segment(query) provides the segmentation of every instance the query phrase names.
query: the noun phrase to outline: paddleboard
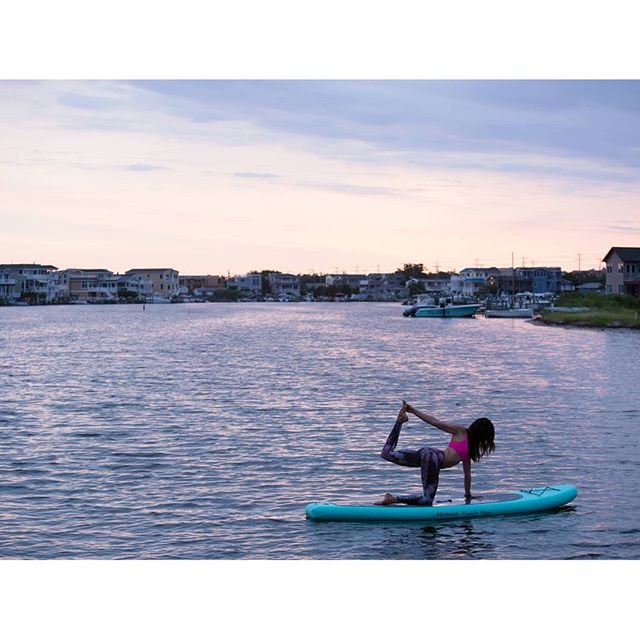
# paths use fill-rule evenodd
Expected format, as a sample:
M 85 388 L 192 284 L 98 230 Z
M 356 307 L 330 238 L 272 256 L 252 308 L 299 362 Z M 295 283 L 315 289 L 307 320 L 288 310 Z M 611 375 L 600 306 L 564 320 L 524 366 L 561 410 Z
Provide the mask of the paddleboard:
M 305 512 L 307 519 L 318 521 L 364 522 L 371 521 L 432 521 L 476 517 L 533 513 L 555 509 L 572 501 L 577 496 L 577 489 L 574 485 L 562 484 L 490 494 L 485 494 L 481 500 L 474 500 L 469 503 L 462 500 L 437 503 L 433 507 L 397 504 L 385 506 L 373 505 L 338 505 L 327 503 L 313 503 L 306 505 Z

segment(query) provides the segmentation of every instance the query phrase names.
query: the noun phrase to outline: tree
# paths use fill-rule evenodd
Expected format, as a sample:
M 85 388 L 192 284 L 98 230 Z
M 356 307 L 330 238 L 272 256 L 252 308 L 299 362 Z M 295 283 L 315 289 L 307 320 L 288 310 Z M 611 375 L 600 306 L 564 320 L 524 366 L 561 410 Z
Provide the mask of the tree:
M 402 268 L 398 268 L 395 273 L 400 273 L 404 274 L 405 278 L 408 280 L 412 278 L 421 278 L 426 276 L 423 263 L 405 263 Z

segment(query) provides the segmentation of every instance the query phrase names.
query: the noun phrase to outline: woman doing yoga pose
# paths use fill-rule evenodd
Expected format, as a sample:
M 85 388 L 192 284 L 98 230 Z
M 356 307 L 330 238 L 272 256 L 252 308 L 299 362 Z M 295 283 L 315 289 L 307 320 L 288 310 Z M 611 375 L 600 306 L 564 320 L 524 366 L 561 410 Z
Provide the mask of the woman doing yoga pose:
M 382 450 L 381 457 L 386 460 L 402 466 L 413 467 L 420 467 L 422 480 L 423 493 L 403 496 L 386 493 L 381 501 L 375 504 L 386 505 L 398 503 L 431 506 L 437 490 L 440 469 L 452 467 L 461 462 L 463 466 L 465 497 L 468 501 L 475 497 L 471 495 L 471 461 L 479 462 L 482 457 L 489 454 L 495 450 L 494 438 L 495 432 L 493 423 L 488 418 L 479 418 L 468 427 L 448 423 L 415 409 L 403 400 L 402 408 Z M 425 422 L 451 435 L 451 441 L 443 450 L 426 446 L 417 450 L 396 450 L 402 425 L 409 420 L 407 413 L 413 414 Z

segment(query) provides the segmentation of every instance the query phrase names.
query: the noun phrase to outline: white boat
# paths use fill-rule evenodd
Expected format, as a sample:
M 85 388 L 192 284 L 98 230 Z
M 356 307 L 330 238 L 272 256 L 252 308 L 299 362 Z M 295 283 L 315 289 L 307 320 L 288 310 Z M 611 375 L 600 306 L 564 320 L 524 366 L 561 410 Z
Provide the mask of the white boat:
M 406 317 L 437 317 L 441 318 L 458 317 L 473 317 L 477 311 L 482 306 L 479 304 L 463 304 L 457 305 L 448 303 L 439 305 L 429 304 L 417 304 L 404 311 L 403 314 Z
M 485 311 L 485 318 L 533 318 L 533 309 L 529 308 L 509 308 L 507 309 L 489 309 Z

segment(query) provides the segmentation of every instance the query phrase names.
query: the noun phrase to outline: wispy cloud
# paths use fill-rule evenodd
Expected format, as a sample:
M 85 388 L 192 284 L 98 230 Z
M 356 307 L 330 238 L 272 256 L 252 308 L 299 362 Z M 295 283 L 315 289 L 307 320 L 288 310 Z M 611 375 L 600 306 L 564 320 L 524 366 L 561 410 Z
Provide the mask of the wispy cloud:
M 385 187 L 339 183 L 305 182 L 297 185 L 312 189 L 357 196 L 391 196 L 395 197 L 404 195 L 402 191 L 397 189 Z
M 165 166 L 159 165 L 155 165 L 139 163 L 140 164 L 131 164 L 124 167 L 126 170 L 134 172 L 147 172 L 162 171 L 169 170 L 169 168 Z
M 621 224 L 619 225 L 609 225 L 605 228 L 612 231 L 620 231 L 626 233 L 640 233 L 640 225 L 632 225 L 634 224 L 626 225 Z
M 117 104 L 113 99 L 80 93 L 66 93 L 59 97 L 59 103 L 65 106 L 85 110 L 97 110 L 101 111 L 111 109 Z
M 266 173 L 247 171 L 233 173 L 235 177 L 251 179 L 259 179 L 270 180 L 277 179 L 281 176 L 271 173 Z

